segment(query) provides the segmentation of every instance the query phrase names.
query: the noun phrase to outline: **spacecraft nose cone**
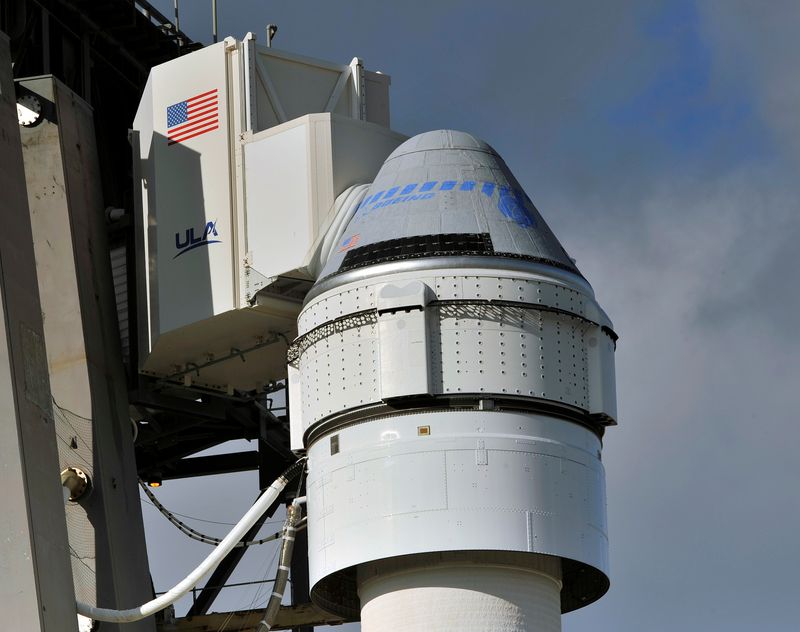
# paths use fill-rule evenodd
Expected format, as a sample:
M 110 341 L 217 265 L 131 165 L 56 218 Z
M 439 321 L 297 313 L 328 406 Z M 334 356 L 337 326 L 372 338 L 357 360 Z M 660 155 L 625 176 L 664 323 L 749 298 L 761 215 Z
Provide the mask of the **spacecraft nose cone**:
M 418 135 L 404 142 L 387 158 L 325 265 L 319 278 L 323 279 L 355 268 L 404 259 L 449 256 L 503 257 L 549 265 L 579 275 L 577 268 L 500 156 L 489 144 L 465 132 L 449 130 L 437 130 Z

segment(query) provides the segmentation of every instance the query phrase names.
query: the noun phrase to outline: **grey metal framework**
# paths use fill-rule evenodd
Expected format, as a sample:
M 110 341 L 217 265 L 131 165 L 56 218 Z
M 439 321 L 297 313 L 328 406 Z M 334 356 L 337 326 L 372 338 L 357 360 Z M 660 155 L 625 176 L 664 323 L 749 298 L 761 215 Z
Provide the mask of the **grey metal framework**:
M 283 383 L 273 384 L 266 393 L 236 393 L 228 397 L 215 393 L 196 394 L 140 376 L 136 368 L 135 248 L 131 213 L 133 206 L 130 149 L 128 131 L 151 67 L 201 48 L 146 0 L 0 0 L 0 30 L 9 34 L 14 78 L 51 74 L 93 107 L 93 116 L 108 240 L 108 260 L 112 270 L 122 353 L 128 382 L 128 403 L 134 407 L 137 428 L 136 463 L 139 477 L 145 480 L 191 477 L 258 469 L 261 488 L 267 485 L 295 459 L 289 448 L 288 418 Z M 205 614 L 246 549 L 238 549 L 225 560 L 197 598 L 192 614 Z M 200 451 L 234 439 L 256 440 L 258 448 L 235 454 L 192 457 Z M 295 603 L 308 602 L 307 574 L 302 544 L 299 540 L 293 589 Z M 17 97 L 27 93 L 27 88 L 17 83 Z

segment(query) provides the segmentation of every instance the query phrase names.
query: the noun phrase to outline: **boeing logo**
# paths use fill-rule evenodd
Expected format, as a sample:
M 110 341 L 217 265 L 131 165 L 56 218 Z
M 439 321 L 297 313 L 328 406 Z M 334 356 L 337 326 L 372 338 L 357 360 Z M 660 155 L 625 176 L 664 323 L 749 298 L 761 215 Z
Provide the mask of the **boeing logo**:
M 214 243 L 221 243 L 220 239 L 210 239 L 210 237 L 217 237 L 216 220 L 205 223 L 205 226 L 197 231 L 200 236 L 196 236 L 194 227 L 186 229 L 182 238 L 181 233 L 175 233 L 175 246 L 178 251 L 173 258 L 174 259 L 188 252 L 197 248 L 207 246 Z
M 485 196 L 494 200 L 498 209 L 503 215 L 523 228 L 536 227 L 536 220 L 529 208 L 533 206 L 523 192 L 508 185 L 501 185 L 495 182 L 487 182 L 446 180 L 441 182 L 433 181 L 396 186 L 367 197 L 359 205 L 358 212 L 363 215 L 380 208 L 392 205 L 431 199 L 440 191 L 451 191 L 468 192 L 479 191 Z

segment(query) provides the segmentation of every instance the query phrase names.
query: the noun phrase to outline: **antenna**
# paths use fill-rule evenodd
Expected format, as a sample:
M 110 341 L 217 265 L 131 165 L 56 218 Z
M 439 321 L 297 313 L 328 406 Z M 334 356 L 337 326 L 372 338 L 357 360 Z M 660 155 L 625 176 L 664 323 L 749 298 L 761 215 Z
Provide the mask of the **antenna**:
M 272 40 L 276 34 L 278 30 L 278 26 L 275 24 L 268 24 L 266 28 L 266 47 L 272 47 Z
M 212 37 L 213 43 L 218 43 L 218 32 L 217 9 L 217 0 L 212 0 Z

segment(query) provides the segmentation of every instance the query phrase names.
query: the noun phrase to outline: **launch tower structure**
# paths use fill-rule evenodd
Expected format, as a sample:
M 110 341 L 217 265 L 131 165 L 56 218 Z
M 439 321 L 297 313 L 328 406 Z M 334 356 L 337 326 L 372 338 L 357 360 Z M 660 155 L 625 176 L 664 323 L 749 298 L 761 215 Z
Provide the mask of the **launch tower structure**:
M 392 630 L 559 631 L 561 615 L 598 600 L 609 588 L 603 435 L 616 421 L 614 354 L 617 336 L 588 283 L 495 149 L 470 133 L 441 129 L 409 137 L 390 129 L 389 76 L 366 68 L 360 58 L 339 65 L 257 45 L 253 34 L 198 49 L 144 1 L 134 0 L 135 23 L 162 44 L 146 79 L 140 63 L 131 89 L 142 96 L 128 137 L 132 188 L 120 187 L 103 157 L 120 152 L 119 115 L 109 127 L 91 106 L 101 94 L 102 71 L 121 76 L 137 40 L 123 23 L 98 40 L 108 66 L 92 61 L 91 38 L 83 37 L 82 80 L 72 86 L 51 77 L 16 80 L 19 138 L 14 129 L 10 63 L 3 63 L 1 109 L 8 179 L 23 236 L 30 226 L 32 249 L 22 240 L 10 251 L 37 273 L 38 296 L 10 273 L 8 253 L 2 252 L 2 307 L 9 323 L 22 316 L 33 334 L 21 340 L 17 326 L 5 328 L 10 371 L 0 385 L 44 410 L 39 427 L 27 422 L 33 407 L 7 407 L 15 476 L 27 482 L 14 491 L 16 542 L 29 539 L 35 554 L 17 562 L 26 585 L 39 585 L 15 611 L 21 626 L 52 631 L 73 615 L 71 576 L 79 612 L 115 629 L 192 631 L 219 626 L 203 618 L 245 550 L 266 520 L 282 504 L 290 504 L 278 575 L 263 629 L 275 623 L 290 566 L 295 605 L 309 595 L 313 605 L 291 611 L 293 625 L 360 620 L 365 632 Z M 136 482 L 257 469 L 263 494 L 208 558 L 167 594 L 150 598 Z M 41 64 L 50 67 L 53 34 L 71 38 L 71 4 L 42 12 Z M 186 618 L 151 617 L 214 570 Z M 208 447 L 239 438 L 257 439 L 258 451 L 196 456 Z M 114 27 L 117 13 L 92 4 L 79 24 L 99 34 L 104 18 Z M 71 492 L 64 515 L 43 528 L 41 513 L 58 512 L 58 472 Z M 230 614 L 222 624 L 255 631 L 253 613 Z M 52 552 L 53 578 L 43 583 L 44 557 Z M 31 13 L 19 2 L 12 24 Z M 0 37 L 0 60 L 9 61 L 7 41 Z M 272 406 L 280 390 L 286 393 L 285 408 Z M 305 477 L 289 490 L 287 472 Z M 286 545 L 297 534 L 295 560 Z M 17 588 L 5 578 L 4 595 Z

